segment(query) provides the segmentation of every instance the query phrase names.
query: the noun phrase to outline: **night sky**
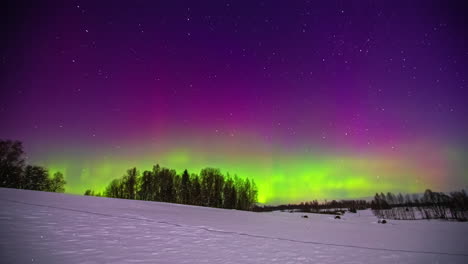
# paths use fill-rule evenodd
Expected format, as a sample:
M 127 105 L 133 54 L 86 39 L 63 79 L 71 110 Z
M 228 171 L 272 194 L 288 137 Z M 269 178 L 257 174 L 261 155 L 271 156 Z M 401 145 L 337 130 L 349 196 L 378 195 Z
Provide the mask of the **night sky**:
M 259 189 L 259 202 L 275 203 L 328 198 L 354 198 L 370 196 L 377 192 L 421 192 L 428 188 L 438 191 L 448 191 L 468 187 L 468 58 L 467 9 L 462 1 L 137 1 L 37 1 L 32 3 L 2 3 L 2 21 L 0 113 L 0 138 L 22 140 L 28 155 L 28 162 L 45 166 L 52 172 L 59 170 L 65 174 L 68 192 L 82 194 L 88 187 L 100 191 L 114 178 L 122 176 L 127 168 L 150 169 L 154 164 L 197 173 L 204 167 L 216 167 L 227 173 L 255 179 Z

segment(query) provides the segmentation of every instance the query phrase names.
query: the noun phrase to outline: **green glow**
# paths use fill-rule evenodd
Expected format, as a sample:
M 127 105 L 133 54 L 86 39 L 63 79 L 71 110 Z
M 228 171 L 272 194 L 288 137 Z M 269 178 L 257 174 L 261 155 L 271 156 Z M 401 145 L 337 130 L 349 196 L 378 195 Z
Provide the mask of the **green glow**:
M 299 151 L 286 153 L 254 143 L 250 144 L 235 142 L 223 145 L 216 142 L 204 145 L 188 144 L 182 141 L 183 148 L 170 148 L 171 144 L 145 147 L 127 152 L 117 153 L 107 150 L 97 151 L 105 154 L 86 156 L 75 156 L 65 153 L 59 153 L 42 162 L 51 172 L 62 171 L 68 183 L 66 187 L 66 192 L 81 194 L 87 189 L 91 188 L 98 192 L 103 190 L 112 179 L 122 176 L 128 168 L 136 166 L 140 171 L 149 170 L 157 163 L 163 166 L 176 169 L 180 174 L 183 169 L 188 169 L 190 173 L 199 173 L 203 167 L 219 167 L 223 173 L 254 179 L 259 190 L 258 200 L 262 203 L 281 203 L 305 201 L 316 199 L 339 199 L 368 197 L 378 192 L 422 192 L 426 188 L 434 188 L 447 172 L 440 164 L 436 169 L 429 167 L 423 162 L 409 162 L 406 156 L 397 156 L 384 153 L 355 156 L 348 154 L 300 152 Z

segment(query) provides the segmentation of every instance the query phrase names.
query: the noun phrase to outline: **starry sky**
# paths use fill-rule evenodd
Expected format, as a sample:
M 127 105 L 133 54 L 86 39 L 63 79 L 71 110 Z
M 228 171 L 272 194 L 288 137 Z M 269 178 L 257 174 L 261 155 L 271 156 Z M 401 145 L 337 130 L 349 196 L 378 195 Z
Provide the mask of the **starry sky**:
M 370 196 L 377 192 L 420 192 L 428 188 L 442 192 L 468 187 L 468 91 L 467 9 L 463 1 L 308 1 L 120 1 L 36 1 L 27 4 L 20 1 L 4 2 L 2 10 L 3 40 L 1 45 L 0 138 L 22 140 L 28 155 L 28 162 L 48 167 L 51 172 L 59 170 L 66 174 L 67 192 L 80 194 L 89 188 L 100 191 L 114 178 L 119 177 L 129 168 L 149 169 L 155 164 L 198 173 L 202 167 L 218 167 L 224 172 L 254 179 L 259 187 L 259 202 L 272 203 L 320 199 L 356 198 Z

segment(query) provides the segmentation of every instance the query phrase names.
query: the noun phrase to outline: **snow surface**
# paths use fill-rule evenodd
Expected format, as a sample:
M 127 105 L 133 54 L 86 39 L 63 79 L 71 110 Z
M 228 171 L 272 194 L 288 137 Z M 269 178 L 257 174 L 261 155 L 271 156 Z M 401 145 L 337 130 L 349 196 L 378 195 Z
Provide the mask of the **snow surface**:
M 161 203 L 93 197 L 0 188 L 0 263 L 7 263 L 380 263 L 468 263 L 468 223 L 428 220 L 406 221 L 390 221 L 385 225 L 377 224 L 377 218 L 368 210 L 352 214 L 346 213 L 341 220 L 335 220 L 332 215 L 308 214 L 309 218 L 301 218 L 301 213 L 276 212 L 270 213 L 258 213 Z

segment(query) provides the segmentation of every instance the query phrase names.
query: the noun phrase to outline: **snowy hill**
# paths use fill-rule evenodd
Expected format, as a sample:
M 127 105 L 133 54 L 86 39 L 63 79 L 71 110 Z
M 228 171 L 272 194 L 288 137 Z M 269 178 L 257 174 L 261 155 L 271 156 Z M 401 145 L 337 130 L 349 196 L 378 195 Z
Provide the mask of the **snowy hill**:
M 298 213 L 258 213 L 151 202 L 80 196 L 0 188 L 0 258 L 2 263 L 289 263 L 468 263 L 468 223 L 437 221 L 390 221 L 387 225 L 376 224 L 377 219 L 368 211 L 361 211 L 357 214 L 345 214 L 340 221 L 329 215 L 308 214 L 309 218 L 305 219 Z

